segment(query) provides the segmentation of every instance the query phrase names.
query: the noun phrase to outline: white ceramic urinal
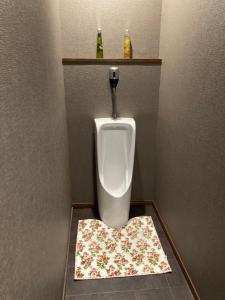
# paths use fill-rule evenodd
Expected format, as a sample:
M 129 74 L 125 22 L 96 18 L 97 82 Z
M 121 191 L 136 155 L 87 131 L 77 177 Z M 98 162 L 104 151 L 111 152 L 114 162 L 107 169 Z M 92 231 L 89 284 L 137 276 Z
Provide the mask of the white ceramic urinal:
M 135 142 L 136 128 L 134 119 L 130 118 L 119 118 L 115 119 L 109 118 L 100 118 L 95 119 L 96 133 L 97 172 L 98 202 L 100 217 L 105 224 L 111 227 L 119 227 L 124 225 L 128 222 L 130 205 L 131 187 L 134 160 Z

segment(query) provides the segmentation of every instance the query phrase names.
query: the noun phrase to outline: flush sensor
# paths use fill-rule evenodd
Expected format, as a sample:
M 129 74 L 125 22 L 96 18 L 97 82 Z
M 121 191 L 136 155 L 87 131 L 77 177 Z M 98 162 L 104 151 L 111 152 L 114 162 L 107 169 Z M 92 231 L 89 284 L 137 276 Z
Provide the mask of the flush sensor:
M 109 72 L 109 76 L 110 84 L 111 88 L 116 88 L 117 85 L 119 80 L 119 68 L 115 66 L 111 67 L 110 66 Z

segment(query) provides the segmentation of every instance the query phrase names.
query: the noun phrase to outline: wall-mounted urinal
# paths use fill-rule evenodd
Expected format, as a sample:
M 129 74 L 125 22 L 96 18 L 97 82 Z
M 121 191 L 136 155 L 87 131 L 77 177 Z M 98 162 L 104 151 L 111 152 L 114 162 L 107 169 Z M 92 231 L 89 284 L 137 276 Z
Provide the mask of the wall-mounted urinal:
M 130 118 L 119 118 L 115 119 L 111 118 L 97 118 L 95 121 L 97 165 L 97 179 L 98 201 L 99 212 L 102 220 L 105 224 L 111 227 L 117 227 L 125 225 L 128 221 L 129 215 L 131 191 L 131 186 L 134 160 L 136 128 L 134 119 Z

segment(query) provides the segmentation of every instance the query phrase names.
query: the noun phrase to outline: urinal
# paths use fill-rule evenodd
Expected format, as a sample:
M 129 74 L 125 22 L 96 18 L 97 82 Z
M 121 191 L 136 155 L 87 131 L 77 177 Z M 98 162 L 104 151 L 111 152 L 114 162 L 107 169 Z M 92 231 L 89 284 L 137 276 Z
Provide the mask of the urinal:
M 98 203 L 100 217 L 105 224 L 111 227 L 119 227 L 123 226 L 128 222 L 129 216 L 132 176 L 133 170 L 135 146 L 136 126 L 133 118 L 97 118 L 95 121 L 96 146 L 97 162 L 97 181 Z

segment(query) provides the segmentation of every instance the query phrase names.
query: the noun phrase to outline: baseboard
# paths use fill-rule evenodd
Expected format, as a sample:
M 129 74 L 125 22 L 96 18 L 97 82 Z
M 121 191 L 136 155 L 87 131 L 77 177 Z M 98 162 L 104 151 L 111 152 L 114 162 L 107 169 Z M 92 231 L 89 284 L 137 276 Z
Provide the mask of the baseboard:
M 92 208 L 96 207 L 96 204 L 92 203 L 72 203 L 72 207 L 75 208 L 80 208 L 78 209 L 85 208 Z
M 172 248 L 175 256 L 180 266 L 189 287 L 195 300 L 200 300 L 200 298 L 194 285 L 186 268 L 176 247 L 171 236 L 167 227 L 163 220 L 161 215 L 157 207 L 157 206 L 153 200 L 147 200 L 145 201 L 131 201 L 131 205 L 133 206 L 137 205 L 135 206 L 142 205 L 140 206 L 147 205 L 152 205 L 157 216 L 163 229 Z M 75 208 L 79 209 L 84 208 L 92 208 L 96 207 L 96 203 L 72 203 L 72 207 Z
M 92 208 L 96 207 L 96 204 L 94 203 L 79 203 L 73 202 L 72 205 L 73 208 Z M 153 205 L 154 201 L 152 200 L 149 200 L 145 201 L 131 201 L 131 205 L 133 206 L 138 205 Z

